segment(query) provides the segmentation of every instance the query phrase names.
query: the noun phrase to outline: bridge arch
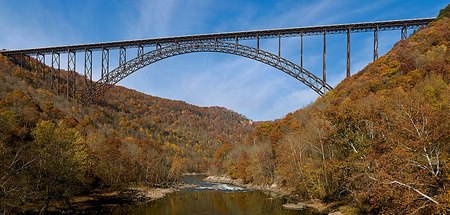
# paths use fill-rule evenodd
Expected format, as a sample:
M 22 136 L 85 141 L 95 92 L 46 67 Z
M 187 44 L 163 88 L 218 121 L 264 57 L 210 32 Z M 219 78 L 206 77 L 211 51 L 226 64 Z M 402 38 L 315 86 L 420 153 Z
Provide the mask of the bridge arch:
M 306 85 L 320 95 L 322 95 L 326 92 L 332 90 L 332 87 L 330 86 L 321 79 L 305 69 L 294 63 L 284 58 L 269 52 L 244 45 L 232 43 L 216 41 L 192 41 L 188 42 L 181 42 L 162 47 L 158 47 L 154 50 L 138 56 L 120 65 L 116 68 L 108 73 L 95 83 L 93 90 L 87 91 L 82 95 L 81 100 L 85 103 L 90 101 L 98 96 L 102 95 L 110 88 L 117 83 L 138 70 L 161 60 L 175 56 L 189 53 L 200 52 L 215 52 L 231 54 L 241 56 L 261 62 L 271 66 L 291 76 Z

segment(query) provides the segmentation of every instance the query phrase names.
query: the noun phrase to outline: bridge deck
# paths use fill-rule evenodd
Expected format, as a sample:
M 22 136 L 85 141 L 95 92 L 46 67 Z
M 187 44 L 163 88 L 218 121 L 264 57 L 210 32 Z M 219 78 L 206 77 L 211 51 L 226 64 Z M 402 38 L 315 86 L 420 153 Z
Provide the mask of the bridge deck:
M 38 54 L 48 54 L 55 52 L 64 53 L 69 51 L 83 51 L 87 49 L 92 51 L 99 50 L 103 48 L 110 49 L 117 49 L 121 47 L 126 48 L 135 48 L 139 46 L 147 46 L 166 45 L 179 42 L 192 41 L 206 41 L 215 40 L 222 41 L 247 40 L 261 38 L 296 37 L 302 35 L 307 36 L 323 34 L 325 32 L 328 34 L 341 34 L 349 32 L 369 32 L 378 29 L 379 31 L 394 30 L 406 28 L 417 28 L 423 26 L 425 26 L 436 18 L 420 18 L 418 19 L 396 20 L 347 24 L 327 25 L 307 27 L 287 28 L 264 30 L 245 31 L 194 35 L 158 38 L 133 40 L 109 42 L 85 44 L 61 46 L 15 50 L 4 50 L 0 51 L 3 55 L 12 55 L 25 54 L 29 55 Z

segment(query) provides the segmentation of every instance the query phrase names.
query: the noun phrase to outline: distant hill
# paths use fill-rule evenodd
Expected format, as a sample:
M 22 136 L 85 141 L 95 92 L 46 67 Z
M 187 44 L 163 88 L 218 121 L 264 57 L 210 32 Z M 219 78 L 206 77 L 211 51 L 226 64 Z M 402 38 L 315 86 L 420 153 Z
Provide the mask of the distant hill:
M 356 208 L 360 213 L 407 214 L 420 213 L 418 214 L 448 213 L 450 205 L 450 154 L 450 7 L 446 6 L 434 22 L 415 33 L 410 38 L 400 41 L 384 56 L 372 63 L 356 74 L 344 80 L 333 90 L 309 106 L 289 114 L 284 119 L 258 124 L 246 143 L 227 150 L 228 154 L 222 160 L 229 176 L 249 182 L 269 185 L 275 183 L 305 199 L 318 198 L 328 201 L 344 201 Z

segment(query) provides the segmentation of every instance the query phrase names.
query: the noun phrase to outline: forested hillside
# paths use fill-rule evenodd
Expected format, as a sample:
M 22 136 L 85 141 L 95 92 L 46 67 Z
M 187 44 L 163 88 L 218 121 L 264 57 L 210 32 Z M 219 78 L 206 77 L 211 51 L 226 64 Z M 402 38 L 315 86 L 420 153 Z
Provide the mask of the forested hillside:
M 115 87 L 97 104 L 86 107 L 81 106 L 74 101 L 68 101 L 48 84 L 48 75 L 44 75 L 33 70 L 29 71 L 14 64 L 5 57 L 0 55 L 0 209 L 7 211 L 21 210 L 31 202 L 44 210 L 55 200 L 69 200 L 72 196 L 97 189 L 126 187 L 132 184 L 144 184 L 150 186 L 167 186 L 176 181 L 183 172 L 203 172 L 207 170 L 213 154 L 222 144 L 235 144 L 243 139 L 244 135 L 252 128 L 250 121 L 243 116 L 220 107 L 198 107 L 179 101 L 173 101 L 154 97 L 121 87 Z M 78 90 L 82 87 L 83 80 L 77 76 Z M 67 75 L 63 70 L 62 77 Z M 61 93 L 65 86 L 63 82 Z
M 225 173 L 234 178 L 239 178 L 247 182 L 270 185 L 275 183 L 307 199 L 317 198 L 329 201 L 344 201 L 359 209 L 361 213 L 404 214 L 432 214 L 449 213 L 450 203 L 450 18 L 450 6 L 440 12 L 437 20 L 405 40 L 399 41 L 391 51 L 353 76 L 344 80 L 333 90 L 309 106 L 288 115 L 283 119 L 259 124 L 244 144 L 238 144 L 231 146 L 223 145 L 215 155 L 215 164 L 220 167 L 218 173 Z
M 276 121 L 252 123 L 243 116 L 220 107 L 201 108 L 182 102 L 153 97 L 121 87 L 115 87 L 96 104 L 84 107 L 63 97 L 64 85 L 59 93 L 48 85 L 48 76 L 31 69 L 27 70 L 15 65 L 6 57 L 0 55 L 0 209 L 3 213 L 16 212 L 29 208 L 40 208 L 43 212 L 56 200 L 69 200 L 72 196 L 98 189 L 119 189 L 130 185 L 169 186 L 176 181 L 182 173 L 195 171 L 228 176 L 249 183 L 264 185 L 276 185 L 303 199 L 317 199 L 351 205 L 361 213 L 382 214 L 450 214 L 450 6 L 446 6 L 433 23 L 417 32 L 409 38 L 398 42 L 391 51 L 356 74 L 344 80 L 333 90 L 312 104 Z M 83 77 L 77 76 L 78 89 L 82 89 Z

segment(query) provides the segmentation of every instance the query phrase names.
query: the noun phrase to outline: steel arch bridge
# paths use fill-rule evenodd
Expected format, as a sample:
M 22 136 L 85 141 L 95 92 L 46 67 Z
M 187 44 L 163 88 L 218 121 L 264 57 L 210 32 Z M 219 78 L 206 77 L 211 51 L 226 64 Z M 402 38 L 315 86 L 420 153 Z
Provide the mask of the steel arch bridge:
M 326 83 L 326 39 L 329 34 L 347 34 L 347 65 L 346 76 L 350 77 L 350 43 L 351 33 L 373 32 L 373 60 L 378 59 L 378 31 L 401 30 L 400 39 L 408 38 L 407 29 L 416 29 L 428 25 L 435 18 L 420 18 L 412 19 L 344 24 L 291 28 L 248 31 L 194 35 L 136 40 L 62 46 L 14 50 L 0 50 L 0 54 L 7 56 L 14 62 L 22 66 L 36 71 L 45 77 L 50 87 L 55 88 L 58 92 L 65 91 L 67 98 L 77 98 L 84 104 L 92 103 L 114 85 L 131 74 L 144 67 L 164 59 L 183 54 L 198 52 L 215 52 L 231 54 L 248 58 L 267 64 L 293 77 L 313 90 L 320 95 L 324 95 L 328 91 L 332 90 L 331 86 Z M 303 36 L 317 36 L 323 35 L 322 77 L 320 78 L 303 67 Z M 281 56 L 281 39 L 285 37 L 298 37 L 300 41 L 300 59 L 299 65 L 286 59 Z M 84 53 L 84 74 L 82 90 L 77 89 L 76 66 L 77 53 Z M 92 76 L 93 52 L 101 51 L 101 79 L 93 81 Z M 271 39 L 278 38 L 278 53 L 274 54 L 260 49 L 260 39 Z M 118 50 L 118 67 L 110 71 L 110 50 Z M 61 58 L 63 54 L 67 54 L 67 74 L 64 79 L 61 75 Z M 137 49 L 137 56 L 127 62 L 127 49 Z M 238 43 L 242 40 L 252 40 L 256 42 L 255 47 L 246 46 Z M 46 67 L 46 56 L 51 56 L 51 64 Z M 145 52 L 144 47 L 156 47 L 152 51 Z
M 91 92 L 83 94 L 82 101 L 88 101 L 97 95 L 102 94 L 109 88 L 129 75 L 146 66 L 164 59 L 183 54 L 198 52 L 216 52 L 236 55 L 252 59 L 266 64 L 278 69 L 305 84 L 320 95 L 332 89 L 330 86 L 321 79 L 305 69 L 286 59 L 268 52 L 247 46 L 225 42 L 213 41 L 194 41 L 190 42 L 186 42 L 178 43 L 154 50 L 139 56 L 121 65 L 96 82 L 98 86 Z

